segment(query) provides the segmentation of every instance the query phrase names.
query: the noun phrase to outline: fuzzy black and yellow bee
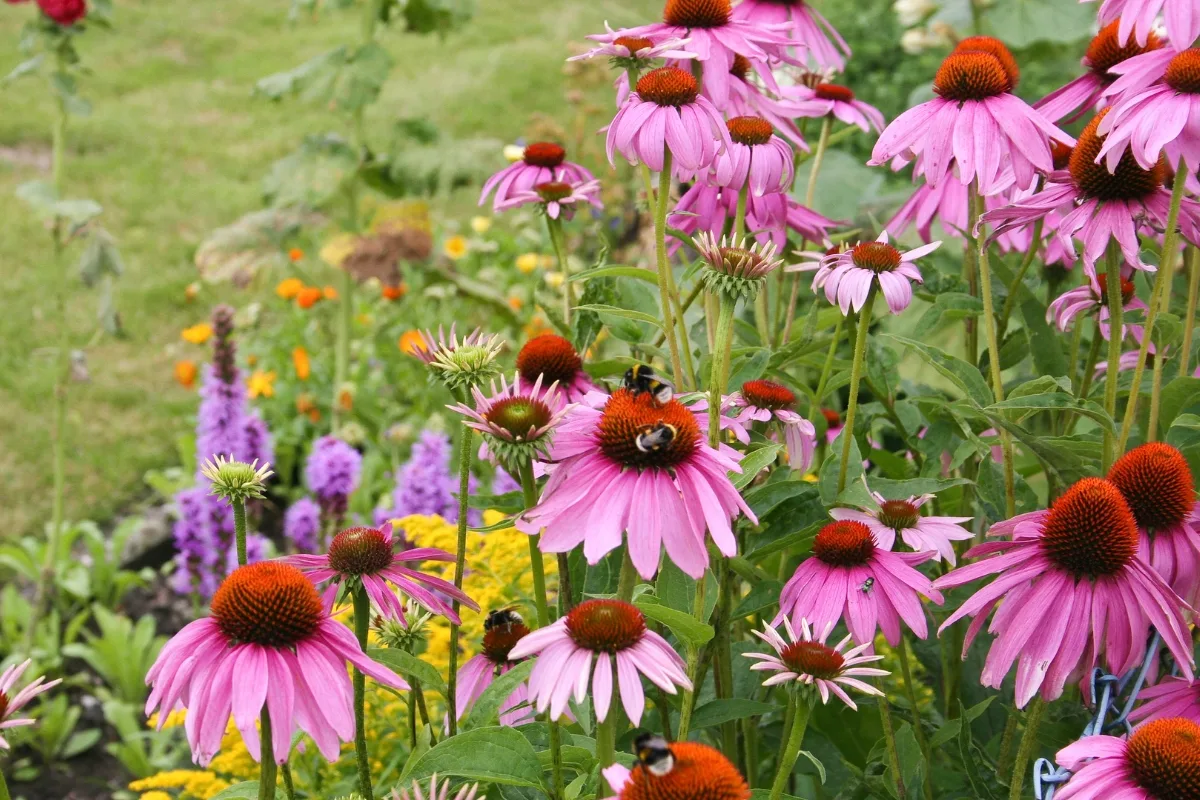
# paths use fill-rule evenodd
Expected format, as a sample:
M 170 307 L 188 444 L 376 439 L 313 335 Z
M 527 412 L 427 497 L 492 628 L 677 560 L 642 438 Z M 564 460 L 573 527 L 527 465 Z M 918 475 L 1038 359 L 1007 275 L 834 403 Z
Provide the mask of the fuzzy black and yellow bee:
M 490 631 L 502 627 L 508 632 L 514 625 L 524 625 L 523 618 L 514 608 L 507 608 L 490 611 L 484 622 L 484 631 Z
M 644 734 L 635 739 L 635 751 L 638 761 L 648 773 L 657 777 L 662 777 L 670 773 L 674 766 L 675 760 L 668 743 L 663 737 L 652 734 Z
M 626 371 L 624 378 L 624 388 L 635 394 L 648 393 L 652 395 L 657 402 L 665 404 L 674 397 L 674 388 L 672 384 L 658 377 L 650 366 L 637 364 Z
M 640 431 L 635 440 L 638 450 L 644 453 L 656 452 L 666 447 L 676 438 L 677 430 L 673 425 L 660 421 L 656 425 L 644 428 Z

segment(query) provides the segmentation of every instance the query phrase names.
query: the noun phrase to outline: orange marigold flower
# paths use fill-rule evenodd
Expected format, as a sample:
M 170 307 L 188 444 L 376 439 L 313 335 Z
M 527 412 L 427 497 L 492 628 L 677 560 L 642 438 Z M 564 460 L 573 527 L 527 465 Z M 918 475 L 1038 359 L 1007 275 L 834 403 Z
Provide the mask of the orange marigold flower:
M 304 257 L 304 251 L 299 248 L 291 248 L 288 252 L 289 259 L 293 262 L 300 262 Z
M 213 335 L 213 327 L 208 323 L 200 323 L 181 330 L 181 337 L 187 342 L 198 345 L 206 342 Z
M 307 381 L 311 373 L 311 365 L 309 355 L 304 347 L 298 346 L 293 349 L 292 354 L 292 360 L 297 379 L 303 381 Z
M 322 292 L 320 288 L 314 287 L 303 287 L 296 296 L 296 302 L 299 307 L 303 309 L 310 309 L 323 297 Z
M 384 285 L 381 290 L 383 298 L 389 301 L 395 301 L 404 297 L 407 292 L 407 288 L 406 284 L 402 283 L 397 286 L 390 286 Z
M 338 293 L 336 289 L 332 286 L 327 285 L 323 289 L 323 294 L 324 298 L 331 301 L 337 299 Z
M 297 297 L 305 288 L 303 282 L 299 279 L 294 277 L 285 279 L 278 284 L 275 290 L 276 294 L 281 298 L 285 300 L 291 300 Z
M 401 336 L 398 342 L 399 349 L 406 354 L 415 356 L 418 351 L 424 351 L 425 349 L 420 331 L 414 329 L 406 332 Z
M 265 397 L 269 398 L 274 396 L 274 382 L 277 374 L 273 371 L 256 370 L 250 377 L 247 382 L 248 388 L 248 392 L 251 398 Z
M 185 289 L 185 300 L 190 303 L 194 301 L 200 292 L 200 284 L 197 282 L 191 282 Z
M 354 392 L 349 388 L 341 388 L 337 395 L 337 402 L 340 410 L 345 411 L 352 411 L 354 403 Z
M 308 414 L 316 408 L 316 404 L 313 396 L 309 393 L 305 392 L 297 396 L 295 403 L 297 412 L 301 414 Z
M 507 305 L 515 311 L 520 311 L 523 306 L 523 300 L 518 296 L 509 296 L 507 299 Z
M 174 367 L 174 376 L 176 381 L 185 388 L 190 389 L 194 387 L 198 372 L 197 364 L 191 360 L 179 360 Z

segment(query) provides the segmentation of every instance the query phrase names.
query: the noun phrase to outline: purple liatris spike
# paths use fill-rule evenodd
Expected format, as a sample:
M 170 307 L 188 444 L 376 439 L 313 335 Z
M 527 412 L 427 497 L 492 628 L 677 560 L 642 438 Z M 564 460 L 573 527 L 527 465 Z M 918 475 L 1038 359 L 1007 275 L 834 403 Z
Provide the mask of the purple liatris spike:
M 354 448 L 334 436 L 325 436 L 315 441 L 306 463 L 305 476 L 309 488 L 316 496 L 324 512 L 334 517 L 342 517 L 345 513 L 349 497 L 359 486 L 362 458 Z
M 291 505 L 286 512 L 284 520 L 284 533 L 296 551 L 302 553 L 315 553 L 317 546 L 320 529 L 320 506 L 309 497 L 303 497 Z

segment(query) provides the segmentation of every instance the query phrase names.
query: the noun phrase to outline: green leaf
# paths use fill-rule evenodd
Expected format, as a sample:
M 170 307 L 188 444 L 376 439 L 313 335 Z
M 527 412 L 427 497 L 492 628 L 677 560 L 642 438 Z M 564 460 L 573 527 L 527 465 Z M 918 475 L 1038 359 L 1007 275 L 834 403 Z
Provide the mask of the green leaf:
M 647 269 L 639 267 L 614 265 L 585 270 L 572 276 L 568 280 L 572 282 L 587 281 L 609 277 L 627 277 L 648 282 L 657 286 L 657 280 L 654 273 Z
M 936 331 L 946 324 L 968 318 L 980 316 L 983 309 L 982 301 L 968 294 L 953 292 L 945 292 L 936 296 L 934 303 L 921 317 L 912 332 L 912 336 L 920 339 Z
M 336 78 L 337 72 L 346 62 L 348 52 L 346 46 L 342 46 L 314 57 L 289 70 L 270 75 L 257 81 L 254 88 L 255 93 L 272 100 L 279 100 L 289 94 L 299 94 L 307 100 L 320 101 L 327 99 Z
M 969 484 L 969 480 L 962 478 L 947 479 L 941 478 L 919 478 L 900 480 L 873 477 L 868 480 L 869 489 L 882 495 L 887 499 L 906 499 L 910 496 L 928 494 L 937 494 L 949 488 Z
M 1029 348 L 1037 372 L 1043 376 L 1065 376 L 1068 372 L 1068 362 L 1062 346 L 1062 338 L 1046 321 L 1046 306 L 1023 286 L 1017 287 L 1020 294 L 1019 306 L 1027 335 Z
M 95 287 L 105 276 L 118 277 L 125 271 L 123 261 L 112 237 L 105 230 L 95 230 L 88 236 L 88 240 L 77 269 L 82 280 L 87 287 Z
M 711 626 L 698 621 L 690 614 L 676 610 L 660 604 L 654 598 L 643 595 L 634 602 L 648 619 L 664 625 L 683 641 L 694 647 L 699 647 L 713 638 L 714 632 Z
M 256 800 L 259 796 L 259 780 L 243 782 L 233 785 L 214 796 L 211 800 Z
M 823 763 L 811 752 L 804 750 L 800 750 L 799 755 L 804 757 L 812 763 L 816 769 L 819 775 L 820 783 L 825 784 L 827 780 L 826 770 Z
M 352 178 L 358 167 L 358 156 L 349 143 L 335 135 L 307 136 L 298 150 L 274 163 L 263 185 L 264 193 L 274 208 L 320 208 L 336 199 L 340 200 L 343 187 Z
M 39 54 L 20 63 L 15 67 L 2 79 L 0 79 L 0 85 L 9 83 L 36 72 L 45 59 L 45 54 Z
M 780 710 L 779 705 L 737 698 L 715 699 L 695 709 L 692 721 L 692 729 L 698 729 L 718 725 L 731 721 L 764 715 Z
M 778 601 L 784 584 L 775 580 L 764 580 L 755 585 L 751 589 L 742 599 L 738 606 L 732 613 L 733 618 L 740 619 L 773 607 Z
M 990 418 L 994 415 L 998 416 L 1000 412 L 1029 412 L 1052 410 L 1069 410 L 1093 420 L 1102 428 L 1112 432 L 1116 430 L 1115 424 L 1102 407 L 1091 401 L 1080 403 L 1073 396 L 1059 392 L 1010 398 L 987 406 L 983 410 Z M 1019 421 L 1029 414 L 1014 414 L 1014 421 Z
M 603 304 L 589 304 L 576 307 L 582 310 L 588 310 L 623 318 L 634 320 L 652 325 L 660 330 L 663 330 L 663 323 L 658 319 L 652 315 L 644 312 L 634 311 Z
M 730 471 L 729 475 L 735 487 L 740 491 L 750 484 L 761 471 L 771 465 L 775 460 L 779 452 L 783 449 L 782 445 L 775 443 L 769 443 L 746 454 L 740 461 L 741 474 Z
M 895 736 L 897 755 L 901 769 L 903 781 L 910 797 L 921 797 L 921 787 L 923 783 L 925 772 L 928 768 L 912 727 L 907 723 L 903 723 L 896 729 Z
M 407 677 L 414 678 L 420 681 L 424 688 L 435 690 L 445 696 L 447 688 L 441 674 L 431 665 L 411 654 L 401 650 L 380 648 L 369 648 L 367 653 L 372 659 Z
M 401 782 L 419 781 L 436 774 L 443 776 L 490 783 L 544 789 L 542 768 L 535 751 L 529 741 L 514 728 L 495 726 L 460 732 L 454 737 L 441 741 L 422 756 L 401 775 Z
M 1166 430 L 1170 428 L 1178 416 L 1186 409 L 1196 407 L 1200 411 L 1200 378 L 1184 376 L 1175 378 L 1162 389 L 1160 401 L 1160 430 Z
M 833 505 L 838 495 L 838 484 L 843 438 L 850 433 L 844 428 L 829 447 L 827 456 L 821 467 L 818 484 L 822 501 L 827 506 Z M 856 439 L 852 439 L 849 453 L 845 488 L 857 483 L 864 473 L 863 458 Z
M 910 339 L 890 334 L 880 334 L 902 344 L 915 352 L 925 361 L 962 391 L 966 397 L 982 407 L 992 403 L 993 394 L 982 374 L 976 367 L 935 347 Z
M 499 709 L 517 687 L 527 679 L 536 662 L 531 659 L 519 664 L 494 680 L 476 701 L 460 725 L 461 730 L 469 730 L 495 724 L 498 720 Z
M 1011 48 L 1024 48 L 1037 42 L 1068 43 L 1080 41 L 1091 34 L 1095 16 L 1094 9 L 1088 5 L 1056 0 L 1006 0 L 988 8 L 984 17 L 988 31 L 993 35 L 1001 37 Z
M 84 224 L 102 212 L 102 207 L 94 201 L 85 199 L 59 199 L 53 186 L 45 181 L 29 181 L 17 187 L 15 194 L 43 219 L 50 220 L 57 218 L 64 219 L 77 227 Z
M 817 177 L 814 210 L 832 219 L 846 219 L 855 217 L 863 206 L 875 199 L 884 183 L 884 175 L 879 171 L 864 166 L 862 160 L 842 150 L 831 149 L 826 152 Z M 810 159 L 796 170 L 795 192 L 802 203 L 814 160 Z

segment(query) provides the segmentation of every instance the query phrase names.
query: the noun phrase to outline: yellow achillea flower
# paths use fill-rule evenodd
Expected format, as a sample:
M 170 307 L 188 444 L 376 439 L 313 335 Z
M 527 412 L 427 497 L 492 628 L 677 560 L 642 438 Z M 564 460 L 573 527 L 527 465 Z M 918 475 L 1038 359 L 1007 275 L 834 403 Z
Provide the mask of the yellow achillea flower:
M 353 253 L 357 243 L 356 237 L 351 234 L 339 234 L 325 244 L 320 251 L 320 258 L 334 268 L 340 268 L 347 258 Z
M 473 231 L 480 235 L 485 234 L 490 228 L 492 224 L 492 220 L 488 217 L 476 216 L 471 219 L 470 224 Z
M 269 398 L 274 396 L 274 382 L 277 374 L 273 371 L 256 370 L 250 377 L 247 382 L 248 388 L 248 392 L 251 398 L 265 397 Z
M 538 267 L 540 260 L 540 255 L 536 253 L 528 252 L 518 256 L 515 263 L 518 270 L 524 274 L 530 274 Z
M 186 341 L 190 343 L 199 345 L 204 343 L 213 335 L 213 327 L 208 323 L 200 323 L 181 330 L 181 337 Z
M 161 794 L 166 794 L 161 790 L 170 789 L 177 789 L 181 791 L 181 798 L 197 798 L 201 800 L 207 800 L 230 786 L 230 782 L 222 779 L 211 770 L 171 770 L 162 772 L 148 778 L 132 782 L 129 787 L 132 791 L 145 792 L 156 790 Z
M 460 235 L 456 235 L 447 239 L 444 244 L 443 249 L 444 254 L 449 258 L 453 260 L 458 260 L 465 256 L 469 248 L 466 238 Z
M 172 796 L 165 792 L 156 790 L 141 794 L 138 800 L 173 800 Z

